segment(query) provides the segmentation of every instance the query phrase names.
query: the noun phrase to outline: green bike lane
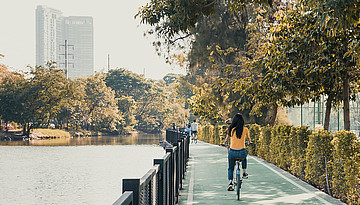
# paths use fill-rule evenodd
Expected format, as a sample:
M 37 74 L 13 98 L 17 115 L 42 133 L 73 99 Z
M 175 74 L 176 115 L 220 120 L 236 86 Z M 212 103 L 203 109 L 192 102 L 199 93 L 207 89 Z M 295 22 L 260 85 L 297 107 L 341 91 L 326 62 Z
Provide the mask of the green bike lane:
M 248 167 L 247 171 L 249 175 L 249 179 L 244 179 L 241 190 L 241 200 L 237 202 L 235 190 L 230 192 L 226 190 L 228 185 L 227 174 L 227 152 L 226 148 L 206 143 L 200 141 L 196 144 L 190 144 L 190 158 L 183 188 L 180 194 L 180 205 L 195 204 L 253 204 L 343 204 L 341 201 L 337 200 L 275 166 L 259 158 L 248 155 Z

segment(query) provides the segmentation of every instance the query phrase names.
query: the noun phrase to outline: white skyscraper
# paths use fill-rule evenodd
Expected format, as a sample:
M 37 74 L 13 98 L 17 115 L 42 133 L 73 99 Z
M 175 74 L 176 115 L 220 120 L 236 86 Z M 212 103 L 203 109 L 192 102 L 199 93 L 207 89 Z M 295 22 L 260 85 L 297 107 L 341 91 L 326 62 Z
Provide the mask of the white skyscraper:
M 67 75 L 71 78 L 82 76 L 92 75 L 94 71 L 93 54 L 93 21 L 92 17 L 75 16 L 63 17 L 61 12 L 44 6 L 38 6 L 36 10 L 36 65 L 43 65 L 50 61 L 56 61 L 59 67 L 65 69 L 67 68 Z
M 63 20 L 62 14 L 60 11 L 43 6 L 38 6 L 36 10 L 36 65 L 45 65 L 49 61 L 58 61 L 59 44 L 62 40 L 62 32 L 63 28 L 62 24 Z

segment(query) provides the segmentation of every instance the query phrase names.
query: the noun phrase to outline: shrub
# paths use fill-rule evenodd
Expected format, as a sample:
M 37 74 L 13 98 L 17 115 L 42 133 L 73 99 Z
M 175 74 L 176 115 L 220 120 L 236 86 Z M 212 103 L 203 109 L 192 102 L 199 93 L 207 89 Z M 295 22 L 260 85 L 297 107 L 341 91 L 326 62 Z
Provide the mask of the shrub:
M 251 146 L 247 147 L 249 154 L 253 155 L 257 155 L 258 151 L 259 141 L 260 136 L 260 132 L 261 128 L 260 126 L 261 125 L 253 124 L 249 126 L 249 130 L 251 139 L 254 144 Z
M 333 188 L 332 191 L 334 196 L 341 199 L 349 204 L 360 204 L 360 144 L 355 134 L 350 132 L 342 131 L 338 131 L 334 136 L 332 143 L 334 146 L 333 154 L 334 158 L 333 164 L 332 181 Z
M 270 161 L 279 167 L 285 170 L 289 170 L 290 165 L 291 163 L 290 158 L 290 154 L 289 137 L 291 129 L 292 126 L 286 125 L 281 125 L 275 127 L 272 132 L 270 145 L 270 149 L 271 157 Z
M 290 167 L 291 173 L 303 180 L 305 180 L 306 154 L 306 149 L 308 145 L 309 138 L 309 134 L 310 136 L 312 132 L 311 129 L 310 131 L 308 126 L 303 126 L 299 127 L 292 127 L 290 134 L 290 146 L 291 154 L 290 152 L 291 159 L 291 163 Z
M 227 134 L 227 132 L 228 126 L 224 125 L 218 125 L 214 127 L 214 135 L 215 139 L 214 140 L 214 144 L 215 144 L 219 145 L 223 143 Z
M 266 160 L 266 161 L 270 161 L 270 149 L 271 135 L 273 128 L 269 126 L 266 126 L 261 129 L 260 135 L 258 141 L 258 148 L 257 155 L 262 158 Z
M 319 131 L 314 133 L 309 136 L 309 141 L 308 145 L 306 149 L 306 159 L 305 178 L 307 182 L 319 188 L 320 189 L 329 193 L 329 188 L 327 184 L 328 180 L 331 180 L 330 177 L 331 170 L 329 165 L 333 158 L 332 154 L 333 150 L 333 146 L 331 143 L 333 136 L 327 131 Z
M 198 131 L 198 140 L 205 141 L 205 127 L 207 126 L 199 126 Z

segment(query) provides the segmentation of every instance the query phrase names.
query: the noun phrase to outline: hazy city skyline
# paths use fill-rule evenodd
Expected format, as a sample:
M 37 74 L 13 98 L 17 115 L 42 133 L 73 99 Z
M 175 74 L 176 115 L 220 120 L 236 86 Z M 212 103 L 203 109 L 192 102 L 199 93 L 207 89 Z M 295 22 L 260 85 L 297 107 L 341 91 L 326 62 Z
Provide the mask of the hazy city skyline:
M 92 1 L 79 0 L 75 1 L 65 0 L 61 1 L 49 0 L 32 0 L 22 1 L 18 0 L 8 1 L 0 0 L 2 7 L 2 11 L 0 14 L 2 31 L 0 35 L 0 53 L 6 56 L 0 60 L 1 63 L 17 70 L 25 70 L 27 65 L 34 66 L 36 61 L 35 10 L 38 5 L 44 5 L 62 11 L 65 16 L 92 16 L 94 20 L 94 59 L 95 71 L 99 71 L 107 68 L 108 54 L 110 55 L 110 67 L 113 68 L 121 67 L 140 74 L 146 70 L 146 78 L 160 79 L 168 73 L 185 73 L 185 71 L 171 66 L 165 63 L 166 60 L 156 55 L 151 39 L 145 38 L 143 34 L 147 27 L 146 25 L 139 25 L 140 19 L 133 19 L 139 7 L 146 4 L 149 0 L 121 1 L 114 0 Z
M 38 5 L 36 11 L 36 65 L 46 65 L 49 61 L 53 61 L 57 62 L 58 67 L 65 70 L 68 78 L 74 78 L 82 76 L 88 76 L 94 74 L 94 57 L 93 18 L 90 16 L 72 16 L 68 17 L 63 15 L 61 11 L 42 5 Z

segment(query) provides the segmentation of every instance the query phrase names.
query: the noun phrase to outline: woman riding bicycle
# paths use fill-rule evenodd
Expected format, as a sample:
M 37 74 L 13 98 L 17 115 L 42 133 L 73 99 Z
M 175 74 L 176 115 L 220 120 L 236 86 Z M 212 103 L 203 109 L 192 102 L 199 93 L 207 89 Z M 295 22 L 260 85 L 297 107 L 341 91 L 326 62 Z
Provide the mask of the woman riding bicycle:
M 235 158 L 242 158 L 243 160 L 241 161 L 242 165 L 243 173 L 243 178 L 247 178 L 248 174 L 246 173 L 247 163 L 246 156 L 247 158 L 247 151 L 245 148 L 245 138 L 247 139 L 249 143 L 252 143 L 250 138 L 249 131 L 245 126 L 244 128 L 244 120 L 241 114 L 237 113 L 233 118 L 232 122 L 228 130 L 228 131 L 227 135 L 225 139 L 225 144 L 230 136 L 231 141 L 230 145 L 230 149 L 228 153 L 228 165 L 229 163 L 228 172 L 228 178 L 229 182 L 228 191 L 233 191 L 233 177 L 235 162 Z

